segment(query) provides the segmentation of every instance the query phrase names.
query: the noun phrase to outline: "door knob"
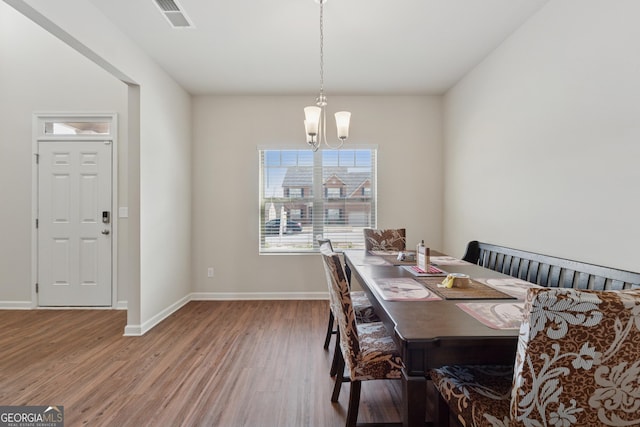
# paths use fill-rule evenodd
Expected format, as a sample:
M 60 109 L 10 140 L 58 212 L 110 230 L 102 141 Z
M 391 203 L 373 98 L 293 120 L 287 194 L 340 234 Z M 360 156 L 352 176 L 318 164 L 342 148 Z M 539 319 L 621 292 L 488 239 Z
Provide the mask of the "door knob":
M 104 235 L 108 235 L 110 234 L 110 230 L 106 229 L 105 229 L 100 232 Z

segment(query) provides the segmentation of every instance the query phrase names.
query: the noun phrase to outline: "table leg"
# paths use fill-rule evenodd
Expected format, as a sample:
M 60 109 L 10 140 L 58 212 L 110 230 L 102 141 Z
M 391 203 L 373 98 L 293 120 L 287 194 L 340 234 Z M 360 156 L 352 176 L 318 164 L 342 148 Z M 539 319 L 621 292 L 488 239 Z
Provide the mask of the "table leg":
M 413 376 L 407 375 L 406 370 L 402 369 L 402 414 L 404 427 L 424 426 L 426 415 L 426 378 L 423 376 Z

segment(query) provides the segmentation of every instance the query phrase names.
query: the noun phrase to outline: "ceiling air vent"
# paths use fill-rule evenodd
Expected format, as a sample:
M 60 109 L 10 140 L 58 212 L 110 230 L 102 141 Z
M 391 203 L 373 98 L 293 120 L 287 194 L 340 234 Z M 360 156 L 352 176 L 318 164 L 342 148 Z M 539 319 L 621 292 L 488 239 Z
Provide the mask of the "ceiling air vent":
M 160 10 L 163 15 L 171 25 L 174 28 L 192 28 L 194 27 L 190 20 L 175 0 L 153 0 L 156 5 Z

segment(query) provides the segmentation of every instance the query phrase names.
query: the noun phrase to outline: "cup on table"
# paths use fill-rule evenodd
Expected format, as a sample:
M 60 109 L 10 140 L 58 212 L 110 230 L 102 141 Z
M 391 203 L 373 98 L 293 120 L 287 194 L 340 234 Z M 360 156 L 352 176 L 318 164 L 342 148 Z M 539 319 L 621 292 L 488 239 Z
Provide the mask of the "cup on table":
M 449 273 L 443 282 L 443 285 L 448 288 L 456 287 L 457 288 L 465 288 L 469 286 L 471 282 L 469 275 L 460 273 Z

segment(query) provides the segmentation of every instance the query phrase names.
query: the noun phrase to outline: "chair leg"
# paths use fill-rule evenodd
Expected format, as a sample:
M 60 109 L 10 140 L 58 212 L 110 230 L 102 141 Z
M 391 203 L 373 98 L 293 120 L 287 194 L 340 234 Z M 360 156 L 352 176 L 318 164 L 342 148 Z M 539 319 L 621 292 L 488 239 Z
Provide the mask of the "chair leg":
M 329 310 L 329 316 L 328 323 L 325 340 L 324 345 L 324 349 L 326 350 L 328 349 L 331 338 L 331 337 L 335 332 L 333 328 L 334 326 L 334 316 L 331 310 Z
M 450 424 L 450 411 L 448 405 L 431 380 L 427 380 L 427 397 L 429 418 L 435 427 L 448 427 L 455 424 Z
M 345 382 L 344 374 L 345 362 L 341 351 L 338 349 L 336 352 L 338 356 L 334 386 L 334 387 L 331 399 L 332 402 L 336 402 L 338 401 L 341 388 L 343 382 Z
M 342 357 L 340 345 L 340 338 L 339 331 L 340 330 L 336 331 L 336 338 L 333 357 L 331 366 L 330 371 L 330 376 L 332 377 L 336 376 L 338 370 L 338 366 L 339 360 Z M 343 365 L 344 367 L 344 362 Z
M 361 381 L 351 381 L 350 386 L 350 391 L 349 404 L 347 412 L 346 427 L 355 427 L 357 423 L 357 419 L 359 410 L 359 405 L 361 390 Z

